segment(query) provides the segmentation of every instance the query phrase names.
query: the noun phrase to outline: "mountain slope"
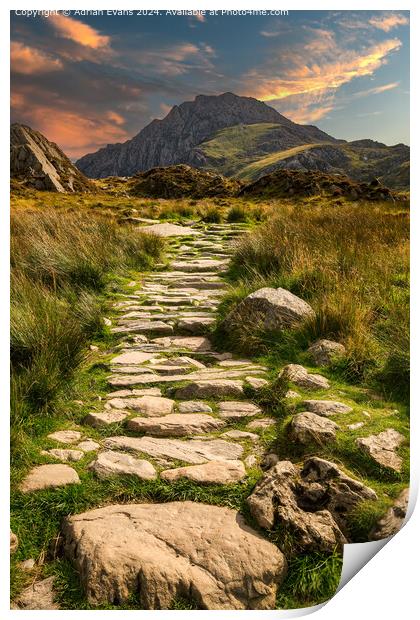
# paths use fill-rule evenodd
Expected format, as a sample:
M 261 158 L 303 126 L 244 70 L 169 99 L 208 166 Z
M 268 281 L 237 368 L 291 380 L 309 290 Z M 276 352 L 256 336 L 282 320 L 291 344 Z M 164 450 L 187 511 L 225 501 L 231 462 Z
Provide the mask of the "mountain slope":
M 77 167 L 89 177 L 98 178 L 109 176 L 128 176 L 151 168 L 183 163 L 195 166 L 206 165 L 206 161 L 195 148 L 216 134 L 219 130 L 234 126 L 264 123 L 278 125 L 277 138 L 277 150 L 300 144 L 316 142 L 335 142 L 335 139 L 316 128 L 297 125 L 261 101 L 248 97 L 240 97 L 231 93 L 225 93 L 218 96 L 209 96 L 199 95 L 192 101 L 174 107 L 163 120 L 154 120 L 132 139 L 122 144 L 109 145 L 95 153 L 86 155 L 76 162 Z
M 16 123 L 11 125 L 10 159 L 11 167 L 11 178 L 17 180 L 24 186 L 42 190 L 47 190 L 61 192 L 81 192 L 96 191 L 93 183 L 84 176 L 72 163 L 56 144 L 51 142 L 39 132 L 25 125 Z
M 289 169 L 317 171 L 333 174 L 344 174 L 357 181 L 370 181 L 374 178 L 379 178 L 384 184 L 397 189 L 407 188 L 409 184 L 409 147 L 401 144 L 390 147 L 372 140 L 360 140 L 352 142 L 323 140 L 315 142 L 299 140 L 303 136 L 288 128 L 287 132 L 277 125 L 271 124 L 255 124 L 255 125 L 231 127 L 217 132 L 213 138 L 199 145 L 193 150 L 197 155 L 197 163 L 207 169 L 214 170 L 226 175 L 231 175 L 245 181 L 253 181 L 278 169 Z

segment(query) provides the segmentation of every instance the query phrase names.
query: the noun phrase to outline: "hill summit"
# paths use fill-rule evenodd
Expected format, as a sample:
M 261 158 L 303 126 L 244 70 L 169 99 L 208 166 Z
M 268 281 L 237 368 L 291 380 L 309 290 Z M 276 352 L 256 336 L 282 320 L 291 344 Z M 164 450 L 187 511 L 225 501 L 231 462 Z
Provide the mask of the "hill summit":
M 196 166 L 205 165 L 205 161 L 200 161 L 200 153 L 194 148 L 214 136 L 219 130 L 239 125 L 251 125 L 261 123 L 275 124 L 281 130 L 276 133 L 276 146 L 277 150 L 303 144 L 318 142 L 336 142 L 336 140 L 315 127 L 299 125 L 291 121 L 263 102 L 251 97 L 241 97 L 229 92 L 216 96 L 198 95 L 194 100 L 185 102 L 178 106 L 174 106 L 163 120 L 154 120 L 130 140 L 122 144 L 109 145 L 92 154 L 88 154 L 75 162 L 79 169 L 88 176 L 94 178 L 101 178 L 109 176 L 127 176 L 156 167 L 162 167 L 182 163 Z
M 86 178 L 67 157 L 56 144 L 51 142 L 41 133 L 25 125 L 14 123 L 11 127 L 10 158 L 11 168 L 11 177 L 21 182 L 23 186 L 41 190 L 45 190 L 61 192 L 87 192 L 96 190 L 93 183 Z

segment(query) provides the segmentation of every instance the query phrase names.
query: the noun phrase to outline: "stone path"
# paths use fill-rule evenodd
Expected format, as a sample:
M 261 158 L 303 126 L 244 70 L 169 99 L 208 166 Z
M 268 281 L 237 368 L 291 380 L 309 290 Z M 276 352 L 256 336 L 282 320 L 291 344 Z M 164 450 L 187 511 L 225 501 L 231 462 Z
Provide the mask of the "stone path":
M 343 473 L 334 463 L 314 458 L 307 460 L 302 470 L 272 454 L 265 455 L 260 436 L 277 422 L 252 401 L 252 394 L 267 384 L 267 368 L 257 363 L 214 350 L 209 337 L 220 300 L 227 287 L 222 276 L 227 267 L 233 238 L 243 233 L 243 224 L 181 226 L 153 224 L 147 230 L 171 238 L 170 264 L 146 276 L 141 282 L 132 282 L 114 304 L 115 318 L 110 321 L 110 330 L 119 337 L 119 344 L 105 355 L 109 361 L 108 394 L 86 416 L 79 427 L 49 434 L 41 453 L 57 462 L 34 467 L 20 485 L 23 493 L 81 483 L 76 470 L 68 464 L 91 456 L 87 467 L 101 482 L 111 476 L 126 474 L 147 481 L 161 480 L 170 485 L 182 480 L 203 485 L 228 485 L 244 483 L 255 466 L 270 467 L 248 500 L 252 514 L 262 528 L 271 528 L 277 519 L 297 527 L 302 543 L 311 549 L 329 550 L 346 540 L 345 517 L 335 509 L 336 495 L 350 509 L 363 498 L 376 499 L 375 492 Z M 68 518 L 64 526 L 65 554 L 78 567 L 90 565 L 80 577 L 88 600 L 94 604 L 127 601 L 139 579 L 140 599 L 145 609 L 166 609 L 177 596 L 192 598 L 205 609 L 273 609 L 276 590 L 285 576 L 286 563 L 279 549 L 245 524 L 242 515 L 231 509 L 190 502 L 175 502 L 166 504 L 135 504 L 102 508 Z M 334 441 L 340 425 L 328 418 L 339 413 L 339 424 L 353 408 L 334 400 L 306 400 L 291 389 L 285 398 L 299 398 L 306 410 L 295 415 L 288 429 L 290 440 L 297 444 L 326 444 Z M 403 437 L 391 430 L 358 441 L 359 448 L 379 463 L 398 470 L 402 462 L 395 452 Z M 302 390 L 321 392 L 331 388 L 326 378 L 291 363 L 282 370 L 282 376 Z M 329 511 L 319 509 L 317 501 L 328 492 L 331 497 Z M 341 484 L 332 494 L 330 478 L 337 478 Z M 306 499 L 303 504 L 294 497 L 297 487 Z M 27 591 L 28 608 L 32 608 L 33 591 Z

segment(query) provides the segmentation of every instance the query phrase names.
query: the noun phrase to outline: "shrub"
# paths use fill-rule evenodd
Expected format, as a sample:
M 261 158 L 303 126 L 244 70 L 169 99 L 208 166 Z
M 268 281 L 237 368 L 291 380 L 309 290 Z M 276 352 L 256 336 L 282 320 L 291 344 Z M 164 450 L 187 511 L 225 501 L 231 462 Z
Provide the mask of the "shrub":
M 245 207 L 241 205 L 234 205 L 229 209 L 226 220 L 231 223 L 240 222 L 247 222 L 249 218 L 248 217 L 248 213 Z

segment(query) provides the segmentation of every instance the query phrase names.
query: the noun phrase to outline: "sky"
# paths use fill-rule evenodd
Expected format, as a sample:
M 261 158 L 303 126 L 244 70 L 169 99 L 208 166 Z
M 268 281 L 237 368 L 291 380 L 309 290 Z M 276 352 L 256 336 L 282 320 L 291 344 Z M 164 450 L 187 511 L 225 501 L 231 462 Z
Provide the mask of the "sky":
M 57 143 L 72 160 L 111 143 L 124 142 L 136 134 L 154 118 L 163 118 L 171 108 L 200 94 L 215 95 L 228 91 L 260 99 L 297 123 L 314 124 L 335 137 L 348 140 L 371 138 L 388 144 L 409 143 L 409 13 L 405 11 L 289 11 L 287 15 L 219 15 L 173 16 L 161 10 L 159 15 L 128 15 L 84 15 L 93 11 L 60 11 L 47 15 L 28 16 L 11 11 L 11 121 L 30 125 Z

